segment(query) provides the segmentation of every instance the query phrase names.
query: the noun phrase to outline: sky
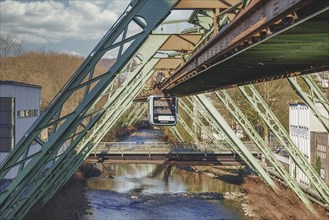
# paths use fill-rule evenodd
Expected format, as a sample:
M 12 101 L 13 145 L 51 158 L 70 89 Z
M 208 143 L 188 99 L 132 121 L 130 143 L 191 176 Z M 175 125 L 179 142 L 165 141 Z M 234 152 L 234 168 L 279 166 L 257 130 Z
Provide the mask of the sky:
M 31 1 L 24 0 L 16 1 L 0 0 L 0 32 L 14 35 L 18 40 L 22 40 L 26 50 L 38 50 L 55 51 L 59 53 L 66 53 L 75 55 L 86 56 L 90 53 L 102 37 L 108 30 L 122 13 L 129 3 L 129 0 L 108 0 L 104 1 L 96 0 L 92 1 L 88 0 L 81 0 Z M 174 11 L 167 20 L 188 18 L 192 11 Z M 177 29 L 175 24 L 174 30 Z

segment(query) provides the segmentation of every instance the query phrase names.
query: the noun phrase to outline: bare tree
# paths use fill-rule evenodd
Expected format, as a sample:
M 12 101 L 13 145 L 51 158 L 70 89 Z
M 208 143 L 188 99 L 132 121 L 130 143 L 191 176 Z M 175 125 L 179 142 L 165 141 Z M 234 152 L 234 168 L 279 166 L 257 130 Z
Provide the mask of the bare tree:
M 18 55 L 22 54 L 23 50 L 23 41 L 17 39 L 14 35 L 6 33 L 0 33 L 0 57 L 5 57 Z

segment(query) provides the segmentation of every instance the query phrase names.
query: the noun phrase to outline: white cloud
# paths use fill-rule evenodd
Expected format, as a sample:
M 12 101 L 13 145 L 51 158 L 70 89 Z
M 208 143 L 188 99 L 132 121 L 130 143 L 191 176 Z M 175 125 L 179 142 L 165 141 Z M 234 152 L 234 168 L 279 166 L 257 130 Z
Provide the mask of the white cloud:
M 115 1 L 111 3 L 108 1 L 39 1 L 26 2 L 6 1 L 1 1 L 0 6 L 1 32 L 6 32 L 15 34 L 27 42 L 40 44 L 48 42 L 57 43 L 69 38 L 82 40 L 95 39 L 100 39 L 101 37 L 117 19 L 129 1 Z
M 25 34 L 18 34 L 16 35 L 18 39 L 23 41 L 25 43 L 41 44 L 45 44 L 49 43 L 48 40 L 42 37 L 36 36 L 37 35 Z
M 67 54 L 75 56 L 81 56 L 82 58 L 82 54 L 80 54 L 80 53 L 73 50 L 69 51 L 65 50 L 64 49 L 61 53 Z

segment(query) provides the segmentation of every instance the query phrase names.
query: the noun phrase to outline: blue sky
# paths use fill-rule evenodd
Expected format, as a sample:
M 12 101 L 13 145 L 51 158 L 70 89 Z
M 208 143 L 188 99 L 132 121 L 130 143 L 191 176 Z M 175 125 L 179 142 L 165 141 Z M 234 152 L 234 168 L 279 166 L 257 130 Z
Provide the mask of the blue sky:
M 38 1 L 6 1 L 0 0 L 0 32 L 12 34 L 18 39 L 23 41 L 24 45 L 27 50 L 31 49 L 40 50 L 38 49 L 56 51 L 60 53 L 64 53 L 87 56 L 102 37 L 122 13 L 130 1 L 128 0 L 111 0 L 103 1 L 97 0 L 93 1 L 85 0 L 78 0 Z M 188 17 L 191 11 L 174 11 L 167 20 L 174 19 L 180 19 Z M 176 31 L 176 26 L 172 27 Z

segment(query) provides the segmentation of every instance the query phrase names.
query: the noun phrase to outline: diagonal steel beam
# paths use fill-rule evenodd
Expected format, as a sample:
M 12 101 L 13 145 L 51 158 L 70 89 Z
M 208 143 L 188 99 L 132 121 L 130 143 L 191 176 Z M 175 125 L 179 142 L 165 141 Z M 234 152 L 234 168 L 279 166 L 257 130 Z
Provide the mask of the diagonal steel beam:
M 327 131 L 328 133 L 329 131 L 329 120 L 328 115 L 323 115 L 318 109 L 316 105 L 316 103 L 318 103 L 322 105 L 327 112 L 329 112 L 329 101 L 325 95 L 323 93 L 317 84 L 312 78 L 310 75 L 304 75 L 299 78 L 302 78 L 308 86 L 309 90 L 309 93 L 303 90 L 299 84 L 297 80 L 297 77 L 293 77 L 287 78 L 290 84 L 296 93 L 304 102 L 307 105 L 322 124 Z
M 276 159 L 271 150 L 271 149 L 265 142 L 258 133 L 254 127 L 230 96 L 226 90 L 215 91 L 214 93 L 223 104 L 230 113 L 241 126 L 250 138 L 254 141 L 256 145 L 278 172 L 288 185 L 296 194 L 307 207 L 314 213 L 316 213 L 310 201 L 305 194 L 300 188 L 295 181 L 289 174 L 280 162 Z
M 196 135 L 194 133 L 189 127 L 181 115 L 178 115 L 178 120 L 179 122 L 187 133 L 191 136 L 194 142 L 194 143 L 198 143 L 198 139 Z
M 270 177 L 258 162 L 253 156 L 243 143 L 236 135 L 232 129 L 210 101 L 207 96 L 202 94 L 194 96 L 196 99 L 205 110 L 211 115 L 214 127 L 223 132 L 227 140 L 231 146 L 252 169 L 271 187 L 278 193 L 278 188 Z
M 50 199 L 55 192 L 68 180 L 78 167 L 89 154 L 94 146 L 97 146 L 94 144 L 90 142 L 101 135 L 102 138 L 108 130 L 123 113 L 125 109 L 126 109 L 132 104 L 132 100 L 136 97 L 138 93 L 141 89 L 145 82 L 145 78 L 149 78 L 153 72 L 148 70 L 153 66 L 154 66 L 157 61 L 155 58 L 148 66 L 138 80 L 132 80 L 137 77 L 133 77 L 129 80 L 127 79 L 128 83 L 122 87 L 121 91 L 117 89 L 116 99 L 110 102 L 117 107 L 107 109 L 106 112 L 98 122 L 87 138 L 85 135 L 84 139 L 76 143 L 76 144 L 80 143 L 76 149 L 76 155 L 67 155 L 68 160 L 65 161 L 65 164 L 56 168 L 57 170 L 52 170 L 48 171 L 47 179 L 39 186 L 34 188 L 37 192 L 28 197 L 28 200 L 33 201 L 36 201 L 44 196 L 45 196 L 46 200 Z M 20 213 L 23 210 L 29 210 L 33 204 L 28 201 L 20 204 L 17 207 Z M 40 192 L 40 187 L 42 190 L 42 195 Z M 52 183 L 53 180 L 56 183 Z M 117 108 L 121 107 L 120 110 Z
M 296 146 L 291 139 L 289 135 L 283 126 L 274 114 L 261 96 L 253 85 L 248 85 L 246 86 L 240 86 L 239 89 L 241 92 L 261 118 L 271 130 L 280 143 L 283 145 L 288 152 L 290 156 L 297 165 L 305 174 L 309 179 L 312 184 L 316 189 L 322 197 L 325 203 L 329 206 L 329 189 L 305 157 Z M 251 94 L 250 96 L 247 92 L 246 89 L 248 89 Z
M 173 133 L 177 140 L 181 142 L 184 142 L 184 140 L 175 126 L 170 126 L 169 130 Z
M 40 127 L 44 127 L 53 120 L 55 115 L 73 93 L 74 89 L 78 87 L 89 75 L 92 68 L 107 51 L 103 49 L 115 43 L 118 38 L 128 25 L 132 23 L 134 17 L 139 17 L 143 18 L 147 26 L 138 33 L 133 36 L 127 48 L 119 54 L 120 58 L 99 80 L 95 82 L 95 85 L 80 102 L 72 112 L 69 117 L 64 120 L 63 123 L 59 124 L 57 129 L 42 146 L 39 151 L 19 173 L 6 190 L 0 196 L 1 209 L 3 209 L 3 203 L 11 203 L 7 200 L 17 200 L 13 197 L 13 193 L 17 196 L 23 193 L 30 183 L 33 176 L 40 174 L 46 169 L 47 163 L 52 160 L 62 146 L 70 139 L 70 142 L 83 137 L 86 134 L 87 128 L 80 132 L 82 122 L 90 115 L 86 113 L 100 100 L 100 96 L 105 92 L 116 77 L 116 73 L 121 71 L 146 39 L 148 35 L 170 12 L 170 10 L 176 2 L 175 0 L 169 0 L 157 2 L 141 0 L 143 1 L 133 1 L 128 9 L 109 32 L 105 36 L 99 44 L 77 71 L 61 92 L 50 105 L 48 109 L 32 126 L 28 133 L 22 139 L 8 157 L 1 167 L 0 178 L 4 178 L 9 171 L 8 167 L 12 166 L 19 163 L 22 153 L 22 148 L 31 148 L 34 141 L 38 136 L 40 132 Z M 89 129 L 94 125 L 99 118 L 101 112 L 94 112 L 91 116 L 88 123 L 90 124 Z M 6 213 L 1 212 L 1 216 L 5 217 L 13 212 L 8 209 Z M 86 88 L 91 84 L 85 84 Z

